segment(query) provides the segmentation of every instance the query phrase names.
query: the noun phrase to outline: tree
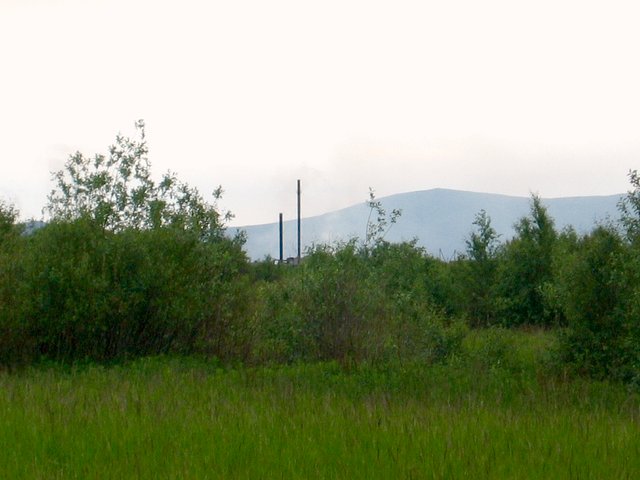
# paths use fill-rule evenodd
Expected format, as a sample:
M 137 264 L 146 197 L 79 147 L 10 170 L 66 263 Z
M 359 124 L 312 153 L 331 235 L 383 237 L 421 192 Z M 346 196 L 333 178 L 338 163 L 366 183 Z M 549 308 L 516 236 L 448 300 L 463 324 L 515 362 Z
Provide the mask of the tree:
M 50 195 L 47 209 L 54 220 L 21 242 L 24 248 L 7 263 L 15 272 L 4 285 L 0 280 L 0 325 L 16 326 L 10 343 L 0 341 L 0 349 L 26 352 L 25 358 L 45 357 L 63 360 L 91 359 L 100 360 L 173 352 L 210 354 L 222 358 L 241 358 L 246 352 L 246 313 L 249 303 L 244 272 L 247 266 L 246 256 L 241 249 L 241 236 L 231 240 L 224 235 L 224 215 L 212 204 L 206 202 L 196 189 L 178 181 L 172 173 L 166 173 L 158 184 L 152 179 L 143 123 L 136 122 L 138 137 L 131 139 L 118 135 L 108 154 L 89 158 L 79 153 L 71 156 L 62 170 L 54 174 L 55 187 Z M 2 266 L 3 252 L 0 248 L 0 272 L 10 271 Z M 218 198 L 222 190 L 217 189 L 214 196 Z
M 24 304 L 22 292 L 22 271 L 20 263 L 24 256 L 24 238 L 20 236 L 22 228 L 16 224 L 18 217 L 18 212 L 13 205 L 0 201 L 0 355 L 0 364 L 18 363 L 25 359 L 24 351 L 29 349 L 29 343 L 26 324 L 23 320 Z
M 628 175 L 632 188 L 625 197 L 622 198 L 618 204 L 619 209 L 621 213 L 621 219 L 623 227 L 625 228 L 628 239 L 634 241 L 640 237 L 640 176 L 637 170 L 631 170 Z
M 498 270 L 498 278 L 500 294 L 500 307 L 503 324 L 509 325 L 534 324 L 547 325 L 555 320 L 554 314 L 546 308 L 544 291 L 547 284 L 552 281 L 552 271 L 553 251 L 557 236 L 553 221 L 538 196 L 533 195 L 531 204 L 530 215 L 521 219 L 515 226 L 517 236 L 505 245 Z
M 221 239 L 224 231 L 224 223 L 232 217 L 230 213 L 220 213 L 215 202 L 223 195 L 220 186 L 213 191 L 214 203 L 207 203 L 197 189 L 179 181 L 174 173 L 166 172 L 159 183 L 154 182 L 151 175 L 144 121 L 140 120 L 135 123 L 138 138 L 131 138 L 117 135 L 115 143 L 109 147 L 109 155 L 96 154 L 92 159 L 78 152 L 70 156 L 63 169 L 53 174 L 56 186 L 50 193 L 46 210 L 56 220 L 73 220 L 87 217 L 106 230 L 117 232 L 130 228 L 139 230 L 152 229 L 169 226 L 194 232 L 203 240 Z
M 613 227 L 599 226 L 594 231 L 578 240 L 575 245 L 563 251 L 563 256 L 556 259 L 556 288 L 560 305 L 568 323 L 568 328 L 561 337 L 560 352 L 564 361 L 579 371 L 600 378 L 610 377 L 627 381 L 638 380 L 640 373 L 634 363 L 638 361 L 638 326 L 637 315 L 638 281 L 637 258 L 630 247 Z
M 467 312 L 471 326 L 486 326 L 491 323 L 495 313 L 495 304 L 493 295 L 497 264 L 497 254 L 499 246 L 498 240 L 499 236 L 491 225 L 491 219 L 483 209 L 477 214 L 473 224 L 477 226 L 477 231 L 472 233 L 466 242 L 467 248 L 466 255 L 468 259 L 464 284 L 466 292 Z
M 16 224 L 18 217 L 18 212 L 14 206 L 0 201 L 0 246 L 3 242 L 3 240 L 9 236 L 18 232 L 18 228 Z
M 468 258 L 477 262 L 485 262 L 494 258 L 496 254 L 499 244 L 498 240 L 499 236 L 491 225 L 491 219 L 487 214 L 485 210 L 481 210 L 476 216 L 473 225 L 477 225 L 477 232 L 472 232 L 468 240 L 466 240 Z

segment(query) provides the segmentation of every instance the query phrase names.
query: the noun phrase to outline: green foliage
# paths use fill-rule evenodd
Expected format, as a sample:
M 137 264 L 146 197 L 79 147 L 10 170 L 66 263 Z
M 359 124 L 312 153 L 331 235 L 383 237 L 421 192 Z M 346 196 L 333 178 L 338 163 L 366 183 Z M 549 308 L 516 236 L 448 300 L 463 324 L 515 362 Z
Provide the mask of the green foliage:
M 217 240 L 222 237 L 224 221 L 231 218 L 229 213 L 221 214 L 216 205 L 207 203 L 197 190 L 178 180 L 176 176 L 168 171 L 157 184 L 152 178 L 145 134 L 145 123 L 141 120 L 135 123 L 139 138 L 130 138 L 117 135 L 115 144 L 109 147 L 109 155 L 96 154 L 92 159 L 79 152 L 69 157 L 64 169 L 54 173 L 55 188 L 50 194 L 46 209 L 54 220 L 69 221 L 81 218 L 89 218 L 103 228 L 112 231 L 121 231 L 127 229 L 150 229 L 171 226 L 195 232 L 204 240 Z M 213 193 L 215 201 L 221 197 L 222 190 L 219 186 Z
M 159 184 L 152 181 L 143 121 L 136 124 L 140 138 L 132 139 L 118 136 L 108 156 L 96 155 L 92 160 L 78 153 L 70 157 L 64 169 L 54 175 L 56 186 L 50 195 L 47 209 L 54 219 L 48 225 L 24 238 L 14 233 L 10 247 L 6 239 L 11 232 L 18 233 L 14 225 L 17 214 L 11 207 L 0 207 L 0 338 L 0 361 L 6 364 L 43 358 L 57 359 L 70 362 L 84 359 L 104 360 L 163 353 L 203 353 L 236 360 L 246 358 L 250 352 L 251 332 L 245 326 L 251 305 L 246 256 L 241 249 L 243 237 L 229 239 L 224 234 L 224 218 L 214 204 L 207 203 L 197 191 L 166 173 Z M 217 199 L 222 192 L 219 188 L 214 194 Z
M 0 228 L 3 233 L 12 228 L 18 215 L 18 213 L 13 205 L 7 204 L 0 200 Z
M 21 267 L 19 260 L 23 255 L 23 246 L 20 236 L 22 229 L 17 225 L 18 211 L 14 206 L 0 201 L 0 365 L 5 365 L 11 363 L 22 363 L 28 360 L 26 352 L 31 349 L 30 341 L 26 333 L 26 328 L 22 321 L 23 315 L 23 305 L 21 301 L 23 297 L 22 286 L 20 282 L 21 274 Z
M 473 225 L 477 225 L 477 232 L 473 232 L 468 240 L 466 240 L 467 250 L 467 257 L 476 262 L 482 263 L 487 262 L 495 258 L 499 245 L 498 240 L 499 236 L 495 230 L 491 225 L 491 220 L 485 210 L 481 210 L 476 216 Z
M 374 296 L 377 292 L 369 292 L 367 286 L 367 265 L 356 249 L 355 241 L 340 247 L 319 246 L 309 253 L 302 265 L 291 271 L 280 288 L 265 290 L 266 313 L 259 316 L 266 322 L 263 326 L 268 341 L 275 345 L 284 343 L 287 347 L 280 347 L 279 357 L 286 351 L 289 361 L 302 357 L 309 359 L 335 359 L 343 361 L 359 360 L 366 355 L 364 350 L 373 346 L 364 338 L 374 329 L 376 304 L 379 303 Z
M 499 246 L 498 238 L 499 236 L 491 225 L 491 219 L 483 209 L 477 214 L 473 224 L 477 226 L 477 231 L 472 233 L 466 242 L 467 246 L 465 270 L 461 287 L 464 291 L 466 298 L 466 309 L 465 313 L 471 326 L 486 326 L 495 323 L 495 291 L 496 275 L 498 264 L 497 258 Z
M 452 321 L 447 315 L 446 309 L 447 303 L 435 287 L 443 281 L 437 268 L 441 263 L 428 256 L 422 248 L 416 246 L 416 241 L 397 244 L 379 242 L 377 247 L 369 252 L 371 289 L 381 289 L 381 310 L 386 312 L 387 339 L 385 357 L 391 355 L 401 360 L 418 358 L 429 363 L 444 361 L 459 352 L 462 339 L 466 333 L 464 326 L 458 322 Z
M 256 282 L 272 282 L 282 277 L 283 272 L 285 271 L 278 263 L 278 261 L 270 256 L 266 256 L 265 258 L 259 261 L 252 262 L 249 269 L 252 280 Z
M 627 238 L 636 243 L 640 237 L 640 176 L 637 170 L 631 170 L 628 175 L 632 190 L 628 191 L 627 195 L 622 199 L 618 205 L 621 213 L 621 220 L 626 232 Z
M 14 235 L 19 232 L 17 221 L 19 213 L 13 205 L 0 201 L 0 247 L 8 237 Z
M 463 340 L 462 361 L 471 364 L 480 376 L 498 369 L 502 369 L 513 375 L 547 375 L 558 370 L 553 367 L 552 360 L 557 348 L 557 336 L 555 332 L 538 329 L 510 329 L 492 326 L 488 328 L 472 330 Z
M 516 237 L 506 244 L 501 255 L 497 273 L 498 302 L 497 306 L 501 324 L 506 326 L 529 325 L 553 325 L 557 320 L 557 316 L 546 308 L 544 290 L 552 280 L 552 265 L 553 251 L 557 238 L 553 220 L 548 214 L 539 197 L 533 195 L 532 199 L 530 215 L 521 219 L 516 225 Z
M 426 257 L 425 292 L 426 299 L 430 302 L 441 312 L 449 318 L 461 318 L 465 316 L 465 307 L 467 303 L 467 294 L 463 288 L 461 288 L 466 271 L 465 261 L 459 258 L 447 262 L 443 260 L 431 257 Z
M 632 266 L 632 252 L 614 229 L 602 226 L 578 240 L 574 249 L 564 251 L 556 262 L 556 287 L 562 310 L 568 322 L 568 328 L 562 337 L 561 350 L 564 360 L 578 370 L 600 378 L 611 377 L 629 380 L 633 377 L 634 345 L 640 338 L 635 336 L 636 317 L 631 303 L 638 285 L 633 277 Z
M 301 295 L 305 300 L 298 305 L 307 331 L 315 341 L 316 354 L 319 359 L 329 359 L 336 358 L 342 360 L 353 359 L 358 360 L 365 354 L 364 349 L 373 347 L 366 337 L 376 329 L 376 306 L 379 302 L 375 295 L 380 292 L 368 288 L 367 266 L 353 242 L 339 248 L 319 247 L 307 257 L 305 264 L 302 268 Z
M 400 211 L 394 210 L 389 218 L 381 204 L 370 190 L 370 213 L 365 241 L 361 245 L 356 238 L 348 243 L 333 245 L 318 245 L 311 249 L 300 266 L 291 269 L 281 265 L 274 272 L 272 263 L 255 266 L 258 276 L 258 310 L 255 316 L 256 345 L 254 351 L 257 359 L 262 361 L 335 360 L 345 364 L 417 358 L 427 361 L 441 361 L 458 350 L 464 331 L 457 325 L 449 327 L 436 302 L 433 285 L 437 283 L 430 271 L 433 262 L 415 242 L 392 244 L 384 241 L 384 236 L 400 215 Z
M 128 229 L 117 233 L 105 231 L 90 220 L 78 220 L 73 222 L 54 222 L 41 229 L 29 238 L 17 265 L 18 272 L 16 285 L 20 291 L 15 308 L 19 316 L 20 332 L 26 332 L 33 350 L 28 353 L 33 358 L 43 357 L 71 361 L 82 359 L 102 360 L 170 352 L 181 353 L 201 352 L 222 357 L 239 357 L 245 347 L 238 348 L 240 334 L 244 334 L 238 324 L 247 318 L 244 313 L 248 308 L 247 289 L 239 274 L 244 268 L 246 260 L 238 245 L 231 242 L 202 242 L 195 233 L 174 229 L 159 229 L 144 231 Z
M 555 282 L 548 295 L 561 310 L 569 323 L 561 338 L 560 349 L 561 360 L 575 370 L 599 378 L 612 378 L 622 380 L 637 387 L 640 383 L 640 272 L 640 245 L 638 241 L 640 230 L 640 178 L 634 169 L 628 174 L 632 189 L 619 205 L 624 238 L 614 226 L 599 226 L 592 232 L 579 239 L 574 236 L 559 242 L 558 251 L 554 258 Z
M 370 209 L 369 216 L 367 221 L 364 246 L 376 245 L 384 241 L 384 238 L 392 226 L 395 224 L 402 213 L 400 209 L 393 209 L 390 216 L 388 215 L 381 202 L 376 199 L 374 190 L 369 188 L 369 199 L 367 203 Z M 375 213 L 375 220 L 372 219 Z
M 427 362 L 440 361 L 455 353 L 464 334 L 458 325 L 450 326 L 431 301 L 425 283 L 427 262 L 423 251 L 412 244 L 392 245 L 381 241 L 374 248 L 358 247 L 356 240 L 339 246 L 318 246 L 311 251 L 299 267 L 288 270 L 278 282 L 260 285 L 259 293 L 261 298 L 257 319 L 258 340 L 256 351 L 258 358 L 285 361 L 320 359 L 325 360 L 333 359 L 343 363 L 420 358 Z

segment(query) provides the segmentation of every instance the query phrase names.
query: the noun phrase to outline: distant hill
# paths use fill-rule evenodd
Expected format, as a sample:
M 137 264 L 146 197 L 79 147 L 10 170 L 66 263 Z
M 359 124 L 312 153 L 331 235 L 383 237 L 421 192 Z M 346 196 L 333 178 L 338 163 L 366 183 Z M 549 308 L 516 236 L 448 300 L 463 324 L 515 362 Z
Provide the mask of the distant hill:
M 501 236 L 503 241 L 514 236 L 513 225 L 522 217 L 529 213 L 530 198 L 442 189 L 429 190 L 398 194 L 379 199 L 386 210 L 401 209 L 403 214 L 384 239 L 395 242 L 417 238 L 419 245 L 425 247 L 430 254 L 448 259 L 465 250 L 465 240 L 474 229 L 473 222 L 476 214 L 483 208 L 491 218 L 492 225 Z M 596 223 L 619 218 L 617 203 L 623 195 L 612 195 L 542 199 L 558 229 L 571 225 L 581 234 L 591 230 Z M 364 237 L 369 210 L 364 200 L 361 204 L 317 216 L 302 219 L 301 233 L 303 249 L 316 243 L 323 243 Z M 253 261 L 269 255 L 277 259 L 279 252 L 277 223 L 230 228 L 231 234 L 239 229 L 247 232 L 246 252 Z M 284 222 L 284 257 L 295 256 L 297 251 L 297 228 L 295 219 Z

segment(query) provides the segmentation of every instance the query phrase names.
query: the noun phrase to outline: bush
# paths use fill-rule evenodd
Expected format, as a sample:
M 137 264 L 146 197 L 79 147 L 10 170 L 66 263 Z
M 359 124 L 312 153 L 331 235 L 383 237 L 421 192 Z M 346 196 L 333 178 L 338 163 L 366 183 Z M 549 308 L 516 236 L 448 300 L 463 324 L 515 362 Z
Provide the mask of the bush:
M 324 246 L 317 247 L 306 257 L 301 266 L 287 270 L 278 282 L 260 284 L 258 310 L 255 316 L 258 335 L 256 354 L 258 360 L 292 361 L 301 360 L 337 360 L 341 362 L 371 362 L 386 360 L 420 359 L 431 362 L 445 359 L 459 348 L 463 332 L 457 324 L 451 327 L 431 301 L 425 283 L 428 262 L 423 252 L 412 244 L 390 245 L 380 241 L 374 248 L 362 248 L 352 242 L 334 247 Z
M 28 352 L 32 349 L 25 325 L 22 321 L 24 314 L 22 274 L 22 266 L 18 260 L 24 255 L 24 242 L 20 235 L 22 228 L 17 224 L 18 212 L 14 206 L 0 202 L 0 365 L 7 365 L 11 363 L 22 363 L 29 360 Z
M 573 251 L 567 251 L 556 260 L 556 286 L 560 305 L 568 323 L 568 328 L 562 335 L 560 344 L 562 359 L 579 371 L 600 378 L 610 377 L 628 380 L 633 376 L 634 346 L 640 338 L 636 333 L 637 317 L 634 312 L 634 300 L 637 289 L 633 265 L 634 259 L 633 251 L 612 228 L 599 227 L 590 234 L 580 239 Z
M 191 232 L 169 228 L 141 231 L 131 229 L 116 233 L 106 231 L 92 221 L 79 220 L 71 223 L 53 222 L 26 239 L 19 257 L 14 257 L 14 285 L 18 287 L 10 308 L 4 308 L 3 321 L 28 340 L 29 352 L 17 342 L 17 334 L 12 335 L 14 350 L 20 350 L 29 358 L 43 357 L 68 361 L 83 359 L 103 360 L 171 352 L 180 353 L 200 352 L 222 357 L 239 356 L 248 351 L 239 337 L 246 331 L 237 324 L 246 320 L 249 304 L 242 274 L 246 260 L 239 246 L 230 240 L 203 242 Z M 12 350 L 5 345 L 4 352 Z
M 133 356 L 166 353 L 205 353 L 226 358 L 243 359 L 250 353 L 251 331 L 245 327 L 251 306 L 246 257 L 241 249 L 243 237 L 228 239 L 224 233 L 224 222 L 231 216 L 220 212 L 216 204 L 222 189 L 215 189 L 213 203 L 207 203 L 197 190 L 181 182 L 171 173 L 165 174 L 159 183 L 152 181 L 143 121 L 136 122 L 138 138 L 131 139 L 118 135 L 108 154 L 89 158 L 80 153 L 70 156 L 63 170 L 54 174 L 55 185 L 46 208 L 53 218 L 47 226 L 22 239 L 15 224 L 17 214 L 13 208 L 0 204 L 0 324 L 3 333 L 0 342 L 0 361 L 10 363 L 18 358 L 33 359 L 41 357 L 71 361 L 83 359 L 104 360 Z
M 318 247 L 308 256 L 300 269 L 300 273 L 297 305 L 305 330 L 313 341 L 313 356 L 320 359 L 361 360 L 374 354 L 381 347 L 374 342 L 380 337 L 376 332 L 380 327 L 378 323 L 381 317 L 381 308 L 380 290 L 369 283 L 371 279 L 365 258 L 359 253 L 354 241 L 338 248 Z
M 516 226 L 516 237 L 505 245 L 500 256 L 497 271 L 497 287 L 496 310 L 502 325 L 507 327 L 525 325 L 552 326 L 557 317 L 546 306 L 544 292 L 547 285 L 553 281 L 552 264 L 553 252 L 557 239 L 554 223 L 538 197 L 533 196 L 530 215 L 520 220 Z

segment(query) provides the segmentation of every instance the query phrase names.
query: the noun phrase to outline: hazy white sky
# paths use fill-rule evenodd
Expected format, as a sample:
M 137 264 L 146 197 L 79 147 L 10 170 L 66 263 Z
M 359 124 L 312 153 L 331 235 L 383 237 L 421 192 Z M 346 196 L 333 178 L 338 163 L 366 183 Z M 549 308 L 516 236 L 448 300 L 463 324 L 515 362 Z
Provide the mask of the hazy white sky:
M 280 210 L 291 219 L 295 213 L 295 179 L 303 179 L 303 214 L 312 215 L 366 200 L 369 185 L 380 195 L 439 187 L 522 195 L 535 191 L 545 197 L 617 193 L 627 190 L 627 171 L 640 165 L 640 2 L 611 0 L 461 1 L 306 1 L 0 0 L 0 198 L 17 204 L 24 217 L 40 217 L 50 186 L 50 172 L 61 168 L 68 155 L 77 150 L 90 154 L 105 151 L 118 132 L 132 133 L 135 119 L 146 119 L 152 169 L 159 175 L 169 168 L 207 195 L 220 183 L 226 192 L 221 205 L 236 213 L 235 225 L 276 221 Z

